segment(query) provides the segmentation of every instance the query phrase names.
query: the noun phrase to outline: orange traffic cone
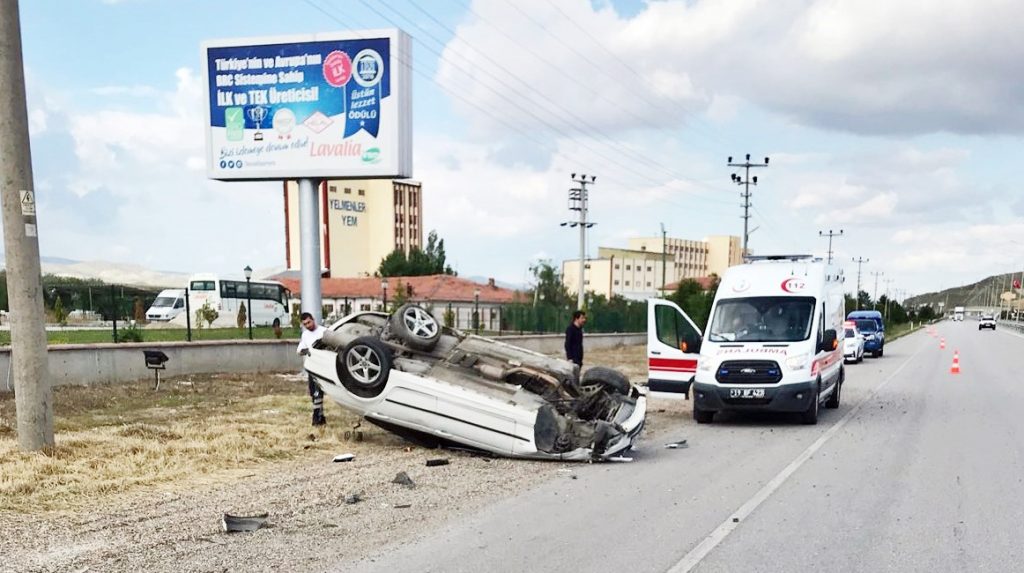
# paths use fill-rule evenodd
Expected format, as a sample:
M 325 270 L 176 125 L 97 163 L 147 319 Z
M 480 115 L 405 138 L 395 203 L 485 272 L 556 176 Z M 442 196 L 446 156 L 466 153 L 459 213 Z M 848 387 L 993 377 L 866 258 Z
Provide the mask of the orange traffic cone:
M 951 374 L 960 374 L 960 368 L 958 352 L 955 349 L 952 364 L 950 371 Z
M 945 340 L 946 339 L 942 338 L 940 340 L 940 349 L 945 349 Z

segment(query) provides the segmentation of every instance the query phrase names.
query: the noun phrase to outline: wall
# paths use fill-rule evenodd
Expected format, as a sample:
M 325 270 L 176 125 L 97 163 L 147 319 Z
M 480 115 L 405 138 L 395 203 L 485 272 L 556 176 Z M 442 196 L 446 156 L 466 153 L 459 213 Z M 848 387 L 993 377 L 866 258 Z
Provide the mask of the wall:
M 161 350 L 170 358 L 160 376 L 167 377 L 207 373 L 302 372 L 302 362 L 295 352 L 297 340 L 250 341 L 231 341 L 102 344 L 50 346 L 48 353 L 50 377 L 53 386 L 76 384 L 84 385 L 123 382 L 154 378 L 153 372 L 145 368 L 143 350 Z M 562 352 L 564 336 L 560 334 L 494 337 L 511 344 L 544 353 L 553 354 Z M 586 334 L 585 339 L 585 350 L 646 343 L 646 333 L 632 334 Z M 14 387 L 13 380 L 9 380 L 10 364 L 10 347 L 0 349 L 0 393 Z

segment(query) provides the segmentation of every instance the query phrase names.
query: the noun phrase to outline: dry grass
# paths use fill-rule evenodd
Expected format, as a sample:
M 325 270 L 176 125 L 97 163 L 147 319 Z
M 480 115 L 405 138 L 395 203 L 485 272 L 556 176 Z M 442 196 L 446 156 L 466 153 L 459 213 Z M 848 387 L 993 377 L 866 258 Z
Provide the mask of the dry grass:
M 196 377 L 197 391 L 172 379 L 157 394 L 146 384 L 59 388 L 55 391 L 56 447 L 46 453 L 27 453 L 19 451 L 13 430 L 14 411 L 13 396 L 5 394 L 0 401 L 0 427 L 6 428 L 0 437 L 0 511 L 32 512 L 59 509 L 72 509 L 95 502 L 107 495 L 125 492 L 141 486 L 172 483 L 180 485 L 226 478 L 269 461 L 287 459 L 312 451 L 339 448 L 345 431 L 358 418 L 332 407 L 330 429 L 312 431 L 309 425 L 310 409 L 304 380 L 271 375 Z M 362 428 L 370 445 L 376 439 L 386 439 L 379 430 Z
M 15 412 L 13 394 L 0 395 L 0 512 L 33 513 L 56 510 L 74 510 L 102 504 L 104 500 L 148 485 L 187 489 L 202 484 L 222 482 L 286 459 L 328 451 L 362 452 L 400 443 L 397 437 L 364 423 L 360 428 L 365 439 L 359 443 L 343 439 L 359 418 L 332 404 L 328 408 L 329 427 L 312 431 L 310 424 L 310 406 L 304 377 L 265 374 L 195 376 L 195 389 L 180 379 L 167 380 L 156 393 L 148 382 L 84 387 L 62 387 L 55 390 L 56 448 L 46 453 L 25 453 L 18 450 L 14 429 Z M 624 371 L 635 383 L 646 378 L 646 350 L 641 346 L 589 352 L 586 363 L 612 365 Z

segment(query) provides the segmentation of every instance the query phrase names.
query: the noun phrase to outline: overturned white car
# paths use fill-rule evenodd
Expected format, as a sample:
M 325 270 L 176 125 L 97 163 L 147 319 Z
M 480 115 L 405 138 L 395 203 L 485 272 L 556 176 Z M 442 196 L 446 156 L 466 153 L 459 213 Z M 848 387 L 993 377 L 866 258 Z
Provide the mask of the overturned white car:
M 421 442 L 474 448 L 502 456 L 580 461 L 614 459 L 630 448 L 644 427 L 647 399 L 622 374 L 610 368 L 592 367 L 581 377 L 574 363 L 441 326 L 425 308 L 407 303 L 391 315 L 377 312 L 353 313 L 333 325 L 305 359 L 304 366 L 328 396 L 342 406 L 361 414 L 369 421 L 399 435 Z

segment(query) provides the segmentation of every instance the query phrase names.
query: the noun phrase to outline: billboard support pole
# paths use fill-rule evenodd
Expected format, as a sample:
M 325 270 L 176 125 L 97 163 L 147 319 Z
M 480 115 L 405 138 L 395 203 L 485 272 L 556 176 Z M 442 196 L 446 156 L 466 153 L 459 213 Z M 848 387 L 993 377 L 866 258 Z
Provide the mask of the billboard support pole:
M 317 197 L 318 181 L 308 178 L 298 179 L 301 265 L 301 302 L 302 310 L 311 314 L 317 324 L 321 323 L 322 317 L 320 221 Z

